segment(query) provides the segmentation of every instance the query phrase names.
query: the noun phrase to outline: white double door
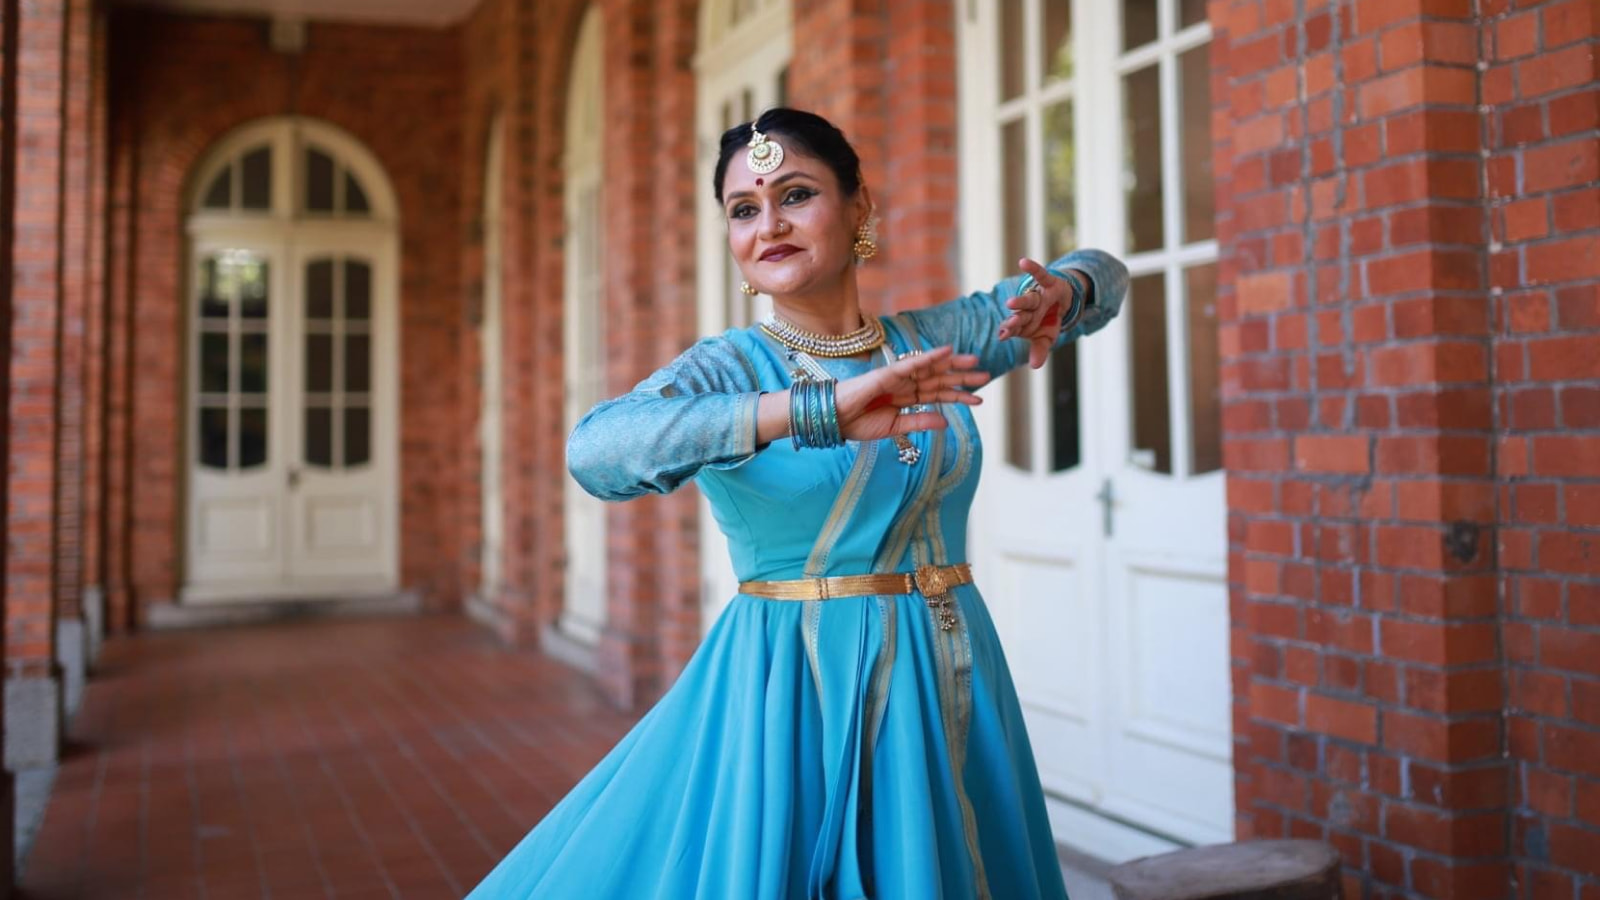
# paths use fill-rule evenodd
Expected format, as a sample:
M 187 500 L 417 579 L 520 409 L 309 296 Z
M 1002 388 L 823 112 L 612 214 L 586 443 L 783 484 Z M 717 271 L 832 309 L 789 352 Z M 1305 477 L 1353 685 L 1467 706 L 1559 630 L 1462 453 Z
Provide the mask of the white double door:
M 233 234 L 211 234 L 193 241 L 189 304 L 189 381 L 186 404 L 188 481 L 186 602 L 289 598 L 322 599 L 386 593 L 397 587 L 396 393 L 393 249 L 388 236 L 308 227 L 291 237 L 242 229 Z
M 787 71 L 792 49 L 788 5 L 769 2 L 759 7 L 754 15 L 742 21 L 725 40 L 726 49 L 703 50 L 699 58 L 699 90 L 696 171 L 711 172 L 716 162 L 721 136 L 728 128 L 754 119 L 765 109 L 785 103 Z M 701 195 L 698 217 L 699 322 L 701 334 L 716 334 L 730 327 L 748 327 L 772 312 L 768 295 L 746 296 L 739 289 L 742 277 L 728 250 L 725 215 L 708 190 Z M 738 590 L 738 579 L 732 569 L 727 542 L 702 495 L 700 506 L 702 631 L 708 630 Z
M 1049 259 L 1081 246 L 1101 247 L 1125 259 L 1134 278 L 1122 314 L 1105 330 L 1054 355 L 1044 370 L 1019 369 L 986 390 L 978 415 L 987 459 L 969 534 L 979 582 L 996 620 L 1026 718 L 1057 837 L 1103 858 L 1120 860 L 1181 845 L 1230 840 L 1234 834 L 1224 487 L 1220 453 L 1208 47 L 1204 4 L 1188 0 L 1010 0 L 965 8 L 959 18 L 962 60 L 962 260 L 973 287 L 1013 274 L 1018 256 Z

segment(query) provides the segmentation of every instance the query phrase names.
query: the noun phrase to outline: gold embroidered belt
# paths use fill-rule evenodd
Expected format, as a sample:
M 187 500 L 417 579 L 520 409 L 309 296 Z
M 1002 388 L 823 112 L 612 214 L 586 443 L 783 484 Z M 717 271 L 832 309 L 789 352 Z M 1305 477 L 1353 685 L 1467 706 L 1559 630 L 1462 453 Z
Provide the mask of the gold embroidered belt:
M 742 594 L 777 600 L 826 600 L 838 598 L 879 595 L 903 595 L 921 591 L 929 607 L 938 612 L 941 629 L 950 630 L 956 623 L 950 600 L 950 589 L 973 582 L 970 563 L 949 566 L 920 566 L 914 572 L 822 577 L 775 581 L 753 581 L 740 583 L 739 590 Z

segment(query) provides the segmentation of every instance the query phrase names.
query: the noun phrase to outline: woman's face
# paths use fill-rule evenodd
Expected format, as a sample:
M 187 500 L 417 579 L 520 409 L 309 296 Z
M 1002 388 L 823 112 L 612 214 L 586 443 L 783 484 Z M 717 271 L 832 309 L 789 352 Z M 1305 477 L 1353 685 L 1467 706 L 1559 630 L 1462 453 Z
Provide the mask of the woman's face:
M 747 168 L 743 151 L 735 155 L 725 172 L 723 210 L 729 230 L 729 245 L 736 262 L 747 281 L 759 291 L 775 296 L 796 295 L 831 287 L 851 265 L 855 233 L 868 214 L 871 205 L 864 186 L 853 197 L 845 196 L 832 170 L 821 161 L 791 148 L 779 134 L 771 139 L 786 146 L 782 166 L 770 173 L 761 176 Z

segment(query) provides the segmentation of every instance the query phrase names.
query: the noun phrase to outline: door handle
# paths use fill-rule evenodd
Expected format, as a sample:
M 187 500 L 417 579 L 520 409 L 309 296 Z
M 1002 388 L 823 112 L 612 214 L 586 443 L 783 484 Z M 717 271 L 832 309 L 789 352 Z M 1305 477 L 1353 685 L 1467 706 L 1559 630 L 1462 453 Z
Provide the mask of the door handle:
M 1107 477 L 1103 481 L 1101 488 L 1094 498 L 1102 504 L 1102 518 L 1103 536 L 1110 538 L 1113 533 L 1113 509 L 1115 501 L 1113 484 L 1111 478 Z

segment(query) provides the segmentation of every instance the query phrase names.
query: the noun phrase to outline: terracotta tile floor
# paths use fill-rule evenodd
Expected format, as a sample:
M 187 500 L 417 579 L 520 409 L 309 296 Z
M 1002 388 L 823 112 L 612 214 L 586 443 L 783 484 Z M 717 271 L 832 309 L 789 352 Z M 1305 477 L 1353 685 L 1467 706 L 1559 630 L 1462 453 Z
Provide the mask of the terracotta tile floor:
M 320 622 L 145 635 L 108 643 L 73 726 L 42 826 L 22 878 L 24 898 L 142 898 L 162 900 L 245 898 L 460 898 L 632 724 L 612 710 L 584 677 L 549 659 L 502 650 L 486 632 L 459 618 L 427 617 L 355 622 Z

